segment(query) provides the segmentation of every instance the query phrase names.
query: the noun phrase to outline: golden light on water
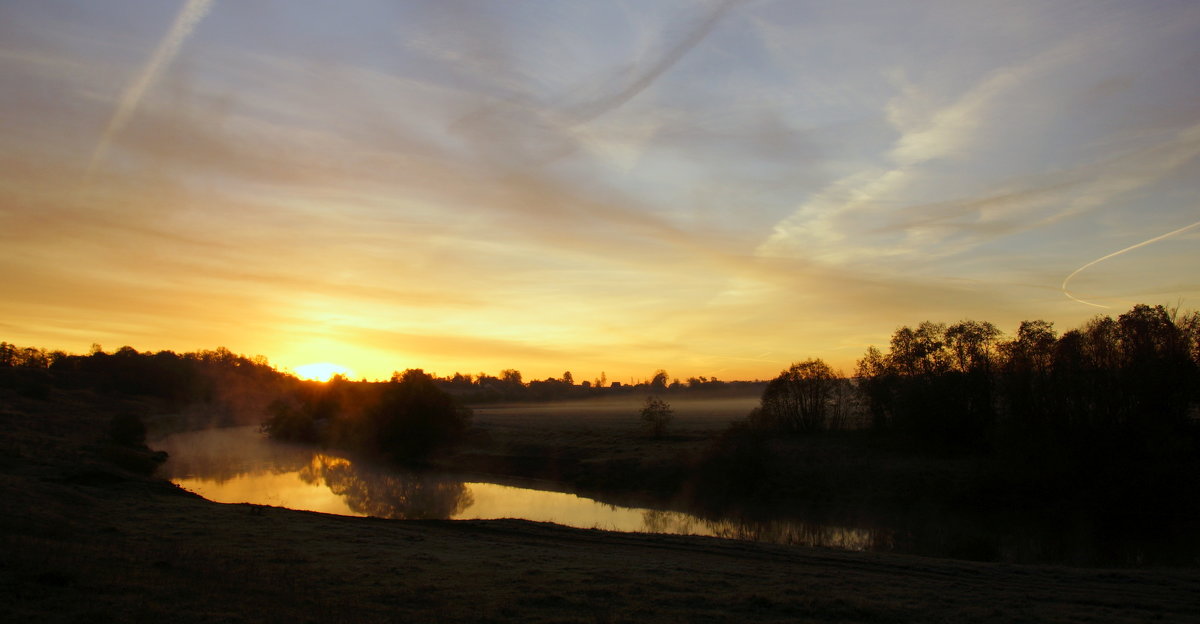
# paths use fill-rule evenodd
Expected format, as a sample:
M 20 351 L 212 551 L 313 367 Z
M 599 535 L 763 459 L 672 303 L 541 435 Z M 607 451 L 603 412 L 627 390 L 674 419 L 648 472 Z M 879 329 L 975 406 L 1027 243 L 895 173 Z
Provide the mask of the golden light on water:
M 341 515 L 357 516 L 362 514 L 352 509 L 343 498 L 332 494 L 328 488 L 305 481 L 298 471 L 275 473 L 267 471 L 257 471 L 249 474 L 240 474 L 224 480 L 215 480 L 195 477 L 177 478 L 173 481 L 181 487 L 211 500 L 226 503 L 250 503 L 276 506 Z
M 332 453 L 314 453 L 306 447 L 272 442 L 250 427 L 177 433 L 160 440 L 154 446 L 169 451 L 170 458 L 161 473 L 179 486 L 216 502 L 267 505 L 342 515 L 399 518 L 491 519 L 516 518 L 576 527 L 622 531 L 701 535 L 774 542 L 818 545 L 854 550 L 867 550 L 881 543 L 878 535 L 868 529 L 807 523 L 800 521 L 744 522 L 734 519 L 708 520 L 683 512 L 618 506 L 564 492 L 531 489 L 502 484 L 459 480 L 446 474 L 408 473 L 354 462 Z
M 327 362 L 321 362 L 303 365 L 296 367 L 295 372 L 297 376 L 305 379 L 324 382 L 329 380 L 335 375 L 342 375 L 349 378 L 354 377 L 354 371 L 344 366 Z

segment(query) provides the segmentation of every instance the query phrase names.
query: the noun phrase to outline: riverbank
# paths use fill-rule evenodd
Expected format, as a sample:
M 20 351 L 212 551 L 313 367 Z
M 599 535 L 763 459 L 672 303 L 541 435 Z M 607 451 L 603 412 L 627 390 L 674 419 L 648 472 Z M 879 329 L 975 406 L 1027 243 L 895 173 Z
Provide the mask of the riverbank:
M 1149 464 L 1136 471 L 1116 461 L 1077 474 L 1042 470 L 1044 464 L 985 454 L 939 455 L 868 430 L 837 431 L 805 436 L 775 436 L 731 426 L 759 402 L 756 396 L 675 402 L 676 416 L 668 435 L 657 439 L 648 435 L 637 418 L 639 401 L 580 401 L 477 408 L 473 436 L 454 453 L 439 459 L 435 467 L 443 472 L 486 475 L 489 481 L 525 477 L 615 505 L 671 510 L 698 516 L 701 522 L 738 528 L 728 534 L 790 540 L 796 533 L 781 526 L 835 527 L 870 536 L 870 547 L 896 552 L 990 561 L 1065 564 L 1083 566 L 1200 565 L 1200 540 L 1193 469 L 1177 465 L 1155 472 Z
M 162 481 L 122 468 L 104 439 L 111 415 L 147 406 L 54 389 L 46 399 L 20 397 L 6 390 L 0 400 L 0 491 L 11 511 L 1 516 L 4 558 L 0 562 L 0 618 L 6 621 L 117 622 L 305 621 L 320 622 L 420 621 L 535 622 L 712 621 L 1058 621 L 1087 622 L 1195 621 L 1200 615 L 1200 572 L 1195 569 L 1086 569 L 963 562 L 886 554 L 855 553 L 704 538 L 610 533 L 519 521 L 399 521 L 335 516 L 273 508 L 209 503 Z

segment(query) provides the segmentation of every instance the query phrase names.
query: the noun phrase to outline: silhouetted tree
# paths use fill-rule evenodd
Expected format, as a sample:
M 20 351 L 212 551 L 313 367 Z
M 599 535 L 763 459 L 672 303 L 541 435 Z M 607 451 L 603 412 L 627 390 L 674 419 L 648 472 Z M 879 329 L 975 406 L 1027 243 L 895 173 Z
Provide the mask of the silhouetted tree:
M 871 418 L 871 424 L 874 429 L 881 430 L 888 428 L 894 421 L 895 417 L 897 376 L 888 358 L 874 346 L 870 346 L 863 358 L 857 362 L 856 371 L 860 391 L 865 399 Z
M 268 415 L 262 425 L 262 431 L 274 438 L 312 443 L 319 440 L 316 421 L 312 410 L 305 404 L 292 399 L 277 399 L 268 406 Z
M 949 369 L 951 364 L 950 354 L 945 348 L 945 323 L 921 322 L 916 331 L 906 326 L 897 330 L 892 336 L 890 360 L 901 374 L 910 377 L 936 375 Z
M 991 323 L 966 320 L 950 326 L 945 330 L 944 337 L 952 357 L 952 367 L 961 372 L 981 371 L 986 374 L 991 372 L 997 342 L 1002 333 Z
M 962 321 L 948 327 L 924 321 L 917 329 L 902 327 L 893 335 L 889 354 L 871 347 L 857 365 L 858 385 L 877 429 L 889 428 L 945 449 L 985 449 L 998 445 L 1026 461 L 1054 456 L 1063 464 L 1102 461 L 1100 457 L 1147 457 L 1165 449 L 1189 447 L 1196 434 L 1194 420 L 1200 376 L 1198 361 L 1200 314 L 1182 314 L 1162 306 L 1138 305 L 1116 319 L 1098 316 L 1080 328 L 1057 335 L 1051 322 L 1039 320 L 1022 322 L 1011 340 L 1001 342 L 999 329 L 986 322 Z
M 769 383 L 763 394 L 760 409 L 753 425 L 771 430 L 793 432 L 815 432 L 827 428 L 834 409 L 832 402 L 838 397 L 837 386 L 843 381 L 822 359 L 810 359 L 792 365 Z
M 650 431 L 652 436 L 657 439 L 662 438 L 665 433 L 666 429 L 673 417 L 673 411 L 668 403 L 656 397 L 651 396 L 646 398 L 645 404 L 640 413 L 640 417 Z
M 406 461 L 423 459 L 458 442 L 466 431 L 471 413 L 456 403 L 452 397 L 437 387 L 431 377 L 419 369 L 411 369 L 402 373 L 396 373 L 383 390 L 379 403 L 366 413 L 364 420 L 365 428 L 359 432 L 360 440 L 364 445 L 392 458 Z
M 17 348 L 15 345 L 5 342 L 0 342 L 0 366 L 7 367 L 13 367 L 18 365 L 17 360 Z
M 1189 386 L 1194 380 L 1193 369 L 1195 364 L 1191 357 L 1189 336 L 1175 324 L 1174 314 L 1162 306 L 1137 305 L 1117 319 L 1118 337 L 1123 363 L 1123 395 L 1126 401 L 1125 425 L 1148 432 L 1154 430 L 1157 435 L 1186 421 L 1189 404 L 1194 395 Z

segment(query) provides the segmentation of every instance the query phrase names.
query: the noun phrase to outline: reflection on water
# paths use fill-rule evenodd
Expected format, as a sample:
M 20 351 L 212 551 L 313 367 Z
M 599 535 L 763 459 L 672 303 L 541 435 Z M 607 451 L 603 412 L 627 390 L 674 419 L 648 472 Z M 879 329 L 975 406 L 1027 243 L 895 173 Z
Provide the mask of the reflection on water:
M 167 451 L 171 457 L 162 469 L 166 478 L 213 501 L 232 503 L 244 502 L 339 514 L 404 519 L 479 519 L 518 518 L 584 528 L 597 528 L 620 531 L 700 535 L 825 546 L 857 550 L 873 548 L 887 539 L 870 530 L 791 522 L 751 522 L 703 519 L 688 513 L 617 506 L 566 493 L 459 479 L 446 475 L 398 471 L 307 447 L 271 441 L 250 427 L 179 433 L 159 440 L 154 447 Z
M 566 493 L 467 480 L 444 474 L 403 472 L 304 446 L 271 441 L 249 426 L 175 434 L 153 444 L 171 456 L 161 470 L 174 482 L 209 499 L 229 503 L 245 502 L 338 514 L 404 519 L 483 519 L 514 518 L 617 531 L 686 534 L 855 550 L 888 551 L 976 560 L 1067 563 L 1079 565 L 1200 564 L 1200 533 L 1195 526 L 1125 526 L 1092 516 L 1076 518 L 989 514 L 967 516 L 936 509 L 894 510 L 886 514 L 825 516 L 809 512 L 805 517 L 770 518 L 704 517 L 681 512 L 616 506 Z
M 471 492 L 462 481 L 434 475 L 418 475 L 374 468 L 361 462 L 353 463 L 344 458 L 325 454 L 315 454 L 309 465 L 299 471 L 298 478 L 317 489 L 327 488 L 331 495 L 341 498 L 353 514 L 389 518 L 432 519 L 456 517 L 474 502 Z

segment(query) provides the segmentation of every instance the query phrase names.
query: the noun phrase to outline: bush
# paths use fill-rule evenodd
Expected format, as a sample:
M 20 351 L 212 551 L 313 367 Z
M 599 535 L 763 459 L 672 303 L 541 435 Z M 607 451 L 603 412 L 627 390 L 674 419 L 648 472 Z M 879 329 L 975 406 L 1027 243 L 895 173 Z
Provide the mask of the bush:
M 317 431 L 317 426 L 311 410 L 308 405 L 280 399 L 272 402 L 268 408 L 270 416 L 262 425 L 262 430 L 273 438 L 311 443 L 319 441 Z
M 438 451 L 451 447 L 460 441 L 466 432 L 470 419 L 470 411 L 459 406 L 451 396 L 437 387 L 432 377 L 418 369 L 410 369 L 401 374 L 396 374 L 384 390 L 380 401 L 364 420 L 365 429 L 359 432 L 360 440 L 369 448 L 397 460 L 406 461 L 421 460 Z
M 640 414 L 642 420 L 650 431 L 652 436 L 656 439 L 662 438 L 673 416 L 673 411 L 668 403 L 656 397 L 647 397 L 645 404 Z
M 110 439 L 113 443 L 122 446 L 139 448 L 145 446 L 146 429 L 144 424 L 138 416 L 126 413 L 116 415 L 111 419 L 109 430 Z

